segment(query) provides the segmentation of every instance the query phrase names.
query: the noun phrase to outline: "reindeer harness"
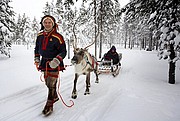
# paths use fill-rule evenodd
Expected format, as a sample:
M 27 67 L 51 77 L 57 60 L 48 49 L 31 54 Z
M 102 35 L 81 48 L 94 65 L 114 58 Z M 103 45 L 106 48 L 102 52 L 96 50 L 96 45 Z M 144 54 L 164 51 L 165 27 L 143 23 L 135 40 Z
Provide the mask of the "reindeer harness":
M 89 61 L 87 55 L 85 55 L 84 58 L 86 62 L 86 64 L 84 68 L 81 70 L 84 70 L 88 64 L 92 67 L 93 70 L 95 70 L 94 65 L 95 65 L 95 61 L 93 57 L 90 55 L 90 56 L 92 59 L 92 65 Z M 98 64 L 97 61 L 96 64 Z

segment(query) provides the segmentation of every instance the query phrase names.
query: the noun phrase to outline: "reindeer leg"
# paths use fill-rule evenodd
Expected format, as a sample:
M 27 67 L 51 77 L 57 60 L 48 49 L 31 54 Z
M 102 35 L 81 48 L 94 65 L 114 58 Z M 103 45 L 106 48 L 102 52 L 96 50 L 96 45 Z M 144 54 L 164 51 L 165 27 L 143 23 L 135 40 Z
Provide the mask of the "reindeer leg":
M 87 85 L 89 89 L 91 85 L 90 82 L 90 75 L 91 73 L 89 71 L 86 81 L 87 81 Z
M 90 71 L 86 76 L 86 89 L 84 95 L 89 94 L 90 94 L 89 88 L 90 86 Z
M 76 88 L 77 80 L 79 76 L 77 73 L 75 74 L 74 85 L 72 93 L 72 96 L 70 96 L 74 99 L 78 98 L 77 97 L 77 92 Z
M 94 72 L 96 76 L 96 80 L 95 83 L 99 83 L 99 80 L 97 70 L 97 66 L 95 70 L 94 68 Z

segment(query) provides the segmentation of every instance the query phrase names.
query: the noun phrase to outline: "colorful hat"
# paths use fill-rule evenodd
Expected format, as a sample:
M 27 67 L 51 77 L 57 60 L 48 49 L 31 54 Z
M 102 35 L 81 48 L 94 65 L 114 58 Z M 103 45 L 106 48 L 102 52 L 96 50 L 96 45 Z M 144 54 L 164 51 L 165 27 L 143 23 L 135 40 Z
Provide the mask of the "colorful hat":
M 47 19 L 51 20 L 53 24 L 53 28 L 57 27 L 56 26 L 56 22 L 54 17 L 50 15 L 45 15 L 41 20 L 40 25 L 41 23 L 41 29 L 39 30 L 44 30 L 43 22 Z

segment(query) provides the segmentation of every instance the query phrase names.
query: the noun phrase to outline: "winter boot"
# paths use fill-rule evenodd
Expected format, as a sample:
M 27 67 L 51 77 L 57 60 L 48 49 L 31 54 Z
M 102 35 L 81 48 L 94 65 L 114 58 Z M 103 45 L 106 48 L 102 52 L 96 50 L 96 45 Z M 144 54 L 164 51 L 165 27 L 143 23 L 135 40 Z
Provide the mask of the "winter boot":
M 54 101 L 52 100 L 47 100 L 46 104 L 42 112 L 45 116 L 47 116 L 53 112 L 53 105 Z
M 58 95 L 57 94 L 56 92 L 54 98 L 54 103 L 58 101 L 59 99 Z

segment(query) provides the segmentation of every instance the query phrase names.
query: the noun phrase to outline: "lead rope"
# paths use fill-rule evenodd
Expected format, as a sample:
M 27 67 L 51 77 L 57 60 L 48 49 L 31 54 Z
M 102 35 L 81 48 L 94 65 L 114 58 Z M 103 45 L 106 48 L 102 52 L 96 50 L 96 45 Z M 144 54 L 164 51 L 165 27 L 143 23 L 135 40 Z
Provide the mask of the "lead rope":
M 50 75 L 47 70 L 47 69 L 49 62 L 48 60 L 46 63 L 46 71 L 45 72 L 46 76 L 43 77 L 46 78 L 49 76 L 51 76 L 57 78 L 58 84 L 58 94 L 62 102 L 66 107 L 71 108 L 73 105 L 74 107 L 74 103 L 71 99 L 70 101 L 72 104 L 71 105 L 67 105 L 64 100 L 61 94 L 60 93 L 60 79 L 59 72 L 58 75 Z M 42 78 L 43 73 L 42 75 L 41 73 L 40 79 L 43 83 L 44 82 Z M 60 71 L 60 67 L 58 65 L 58 72 Z
M 58 79 L 58 94 L 62 102 L 66 107 L 71 108 L 73 105 L 74 107 L 74 103 L 71 99 L 70 101 L 72 104 L 71 105 L 67 105 L 64 101 L 64 100 L 60 93 L 60 76 Z

